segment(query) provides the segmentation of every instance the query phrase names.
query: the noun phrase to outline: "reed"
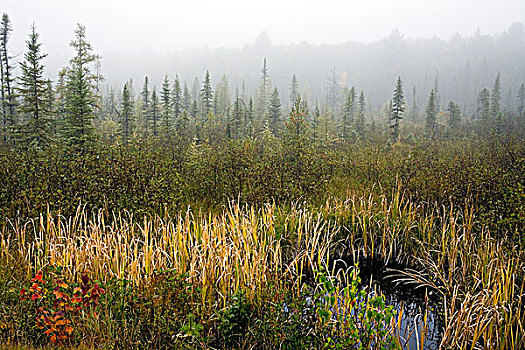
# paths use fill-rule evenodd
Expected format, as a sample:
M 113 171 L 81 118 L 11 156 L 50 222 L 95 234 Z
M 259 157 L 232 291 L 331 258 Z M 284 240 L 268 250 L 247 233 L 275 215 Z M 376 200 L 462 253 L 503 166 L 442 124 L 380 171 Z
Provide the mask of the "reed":
M 202 289 L 202 305 L 226 305 L 230 296 L 242 291 L 251 300 L 261 303 L 261 287 L 271 284 L 299 295 L 303 292 L 304 275 L 323 267 L 330 268 L 333 257 L 346 253 L 354 255 L 381 259 L 387 263 L 393 261 L 410 262 L 419 269 L 396 271 L 399 282 L 429 287 L 442 295 L 444 328 L 441 344 L 442 348 L 479 349 L 519 349 L 525 346 L 524 280 L 525 268 L 523 252 L 503 238 L 494 238 L 487 229 L 479 229 L 472 208 L 436 207 L 418 205 L 410 201 L 399 189 L 390 195 L 354 194 L 345 200 L 330 199 L 321 208 L 311 209 L 295 205 L 287 209 L 269 204 L 258 208 L 232 203 L 219 214 L 194 214 L 191 210 L 175 215 L 135 217 L 132 213 L 124 211 L 108 215 L 104 211 L 90 212 L 79 206 L 74 216 L 66 217 L 48 213 L 24 223 L 14 221 L 2 228 L 0 239 L 0 261 L 9 264 L 16 261 L 21 264 L 28 279 L 37 270 L 47 265 L 62 266 L 68 279 L 75 280 L 86 270 L 94 279 L 105 282 L 112 278 L 129 280 L 136 285 L 146 284 L 159 271 L 170 269 L 187 276 L 190 283 Z M 427 332 L 428 315 L 422 310 L 419 331 Z M 401 320 L 402 309 L 392 322 L 393 329 Z M 424 334 L 419 334 L 420 348 L 424 347 Z M 346 311 L 342 309 L 333 311 L 339 317 Z M 342 277 L 337 287 L 339 291 L 344 282 Z M 331 271 L 331 276 L 336 277 L 341 272 Z

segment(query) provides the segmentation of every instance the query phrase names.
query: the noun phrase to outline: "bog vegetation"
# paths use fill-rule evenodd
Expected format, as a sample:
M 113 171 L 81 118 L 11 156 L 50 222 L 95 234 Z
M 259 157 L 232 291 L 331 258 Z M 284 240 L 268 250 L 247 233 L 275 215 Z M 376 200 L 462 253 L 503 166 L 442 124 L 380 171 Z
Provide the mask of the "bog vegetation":
M 0 343 L 16 346 L 54 346 L 106 348 L 301 349 L 406 349 L 409 336 L 401 332 L 404 309 L 388 304 L 380 288 L 362 282 L 360 262 L 367 258 L 389 266 L 404 266 L 390 273 L 397 283 L 424 291 L 425 298 L 437 301 L 441 332 L 437 347 L 468 349 L 520 349 L 525 347 L 525 270 L 523 229 L 525 225 L 525 89 L 522 83 L 511 105 L 503 106 L 500 75 L 471 102 L 476 108 L 468 112 L 455 102 L 442 103 L 437 85 L 430 93 L 425 109 L 406 101 L 402 77 L 393 82 L 392 99 L 382 105 L 380 114 L 366 108 L 366 95 L 352 87 L 331 90 L 325 101 L 310 101 L 300 94 L 296 75 L 290 81 L 290 109 L 284 107 L 277 89 L 272 87 L 267 62 L 263 60 L 260 88 L 251 96 L 238 88 L 232 100 L 226 76 L 213 88 L 209 72 L 190 89 L 178 79 L 165 78 L 159 91 L 145 79 L 140 93 L 136 94 L 131 81 L 124 84 L 121 93 L 101 93 L 100 59 L 86 39 L 86 29 L 79 24 L 71 44 L 76 54 L 54 82 L 44 79 L 43 54 L 34 25 L 16 78 L 9 49 L 10 19 L 4 14 L 0 30 L 2 117 L 0 164 Z M 410 330 L 417 340 L 416 348 L 424 349 L 430 309 L 421 309 Z

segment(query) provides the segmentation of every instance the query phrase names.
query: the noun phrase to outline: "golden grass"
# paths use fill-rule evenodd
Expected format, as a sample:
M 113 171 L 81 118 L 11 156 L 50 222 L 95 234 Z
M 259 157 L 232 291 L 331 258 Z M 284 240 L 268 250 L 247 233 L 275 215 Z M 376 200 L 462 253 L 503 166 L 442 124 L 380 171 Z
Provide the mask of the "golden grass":
M 87 271 L 96 279 L 105 281 L 113 277 L 130 280 L 137 284 L 146 283 L 156 270 L 172 269 L 189 275 L 190 282 L 202 288 L 202 304 L 226 303 L 226 297 L 240 290 L 244 290 L 249 298 L 257 298 L 258 288 L 268 282 L 283 286 L 283 281 L 296 281 L 285 287 L 300 292 L 303 274 L 329 264 L 331 257 L 345 251 L 357 256 L 378 257 L 386 261 L 401 260 L 416 262 L 426 269 L 425 273 L 409 270 L 402 272 L 403 278 L 422 285 L 430 285 L 443 294 L 445 328 L 441 345 L 447 348 L 475 349 L 479 348 L 502 349 L 517 349 L 525 347 L 524 279 L 525 273 L 524 254 L 505 240 L 492 237 L 489 231 L 475 232 L 475 216 L 470 208 L 461 209 L 449 208 L 434 209 L 417 206 L 398 192 L 388 196 L 354 195 L 344 201 L 332 199 L 316 212 L 296 205 L 285 211 L 274 205 L 268 205 L 258 209 L 232 204 L 220 214 L 195 215 L 190 211 L 175 216 L 135 218 L 130 212 L 115 213 L 109 220 L 102 212 L 89 213 L 79 207 L 74 217 L 44 215 L 24 224 L 16 222 L 3 228 L 0 238 L 0 260 L 23 262 L 28 277 L 36 270 L 48 264 L 63 266 L 69 278 L 77 278 L 81 272 Z M 422 321 L 424 330 L 427 316 L 423 312 Z

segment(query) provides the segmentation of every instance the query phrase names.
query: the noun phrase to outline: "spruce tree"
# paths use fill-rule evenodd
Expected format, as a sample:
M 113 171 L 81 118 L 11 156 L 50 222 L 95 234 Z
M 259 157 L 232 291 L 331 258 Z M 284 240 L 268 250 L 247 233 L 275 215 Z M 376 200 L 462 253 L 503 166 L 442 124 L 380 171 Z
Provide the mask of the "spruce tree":
M 91 141 L 93 137 L 93 130 L 92 121 L 94 117 L 93 113 L 96 100 L 95 93 L 97 77 L 91 70 L 91 66 L 99 59 L 98 55 L 94 54 L 91 45 L 86 38 L 86 28 L 79 23 L 75 31 L 75 38 L 69 45 L 75 50 L 76 54 L 70 61 L 70 65 L 67 71 L 66 107 L 67 113 L 66 142 L 81 150 L 85 148 L 87 142 Z
M 518 100 L 518 112 L 520 117 L 523 118 L 525 115 L 525 83 L 522 83 L 518 91 L 518 96 L 517 94 Z
M 159 131 L 160 117 L 160 110 L 159 101 L 156 90 L 156 87 L 154 87 L 152 92 L 151 99 L 151 111 L 149 114 L 151 122 L 150 123 L 153 133 L 154 136 L 158 136 Z
M 298 97 L 298 84 L 297 79 L 295 74 L 294 74 L 290 83 L 290 100 L 291 106 L 294 106 Z
M 210 76 L 209 71 L 206 71 L 205 77 L 203 81 L 203 86 L 200 92 L 201 101 L 202 105 L 202 116 L 206 117 L 212 108 L 213 104 L 213 92 L 211 84 L 211 80 Z
M 313 116 L 312 123 L 312 136 L 314 140 L 317 140 L 318 134 L 318 129 L 320 118 L 320 112 L 319 108 L 318 103 L 316 103 Z
M 141 100 L 142 102 L 140 106 L 145 129 L 146 135 L 149 135 L 150 131 L 151 111 L 151 100 L 149 88 L 149 80 L 147 76 L 144 79 L 143 88 L 141 92 Z
M 10 128 L 15 124 L 15 110 L 17 103 L 14 88 L 14 68 L 11 63 L 11 58 L 8 47 L 10 36 L 12 30 L 10 18 L 6 13 L 3 13 L 1 22 L 0 23 L 0 80 L 2 111 L 2 128 L 3 140 L 7 141 Z
M 270 83 L 269 72 L 266 58 L 264 58 L 263 65 L 261 72 L 261 82 L 259 88 L 258 95 L 255 96 L 255 113 L 257 117 L 261 122 L 264 117 L 265 119 L 268 109 L 268 93 L 270 90 Z
M 228 80 L 224 74 L 217 86 L 215 95 L 216 99 L 216 115 L 227 116 L 229 107 L 231 103 L 230 98 L 230 94 Z
M 434 136 L 436 125 L 436 99 L 435 94 L 433 88 L 430 93 L 425 111 L 426 123 L 426 129 L 428 134 L 432 137 Z
M 363 136 L 364 132 L 364 119 L 366 103 L 365 98 L 363 91 L 361 91 L 358 101 L 357 105 L 358 105 L 356 114 L 355 123 L 356 127 L 355 128 L 359 135 Z
M 280 126 L 281 114 L 281 102 L 277 88 L 274 88 L 269 100 L 268 104 L 268 108 L 269 122 L 273 134 L 276 135 L 278 131 Z
M 172 90 L 172 102 L 173 114 L 176 124 L 178 120 L 183 109 L 183 102 L 182 97 L 183 99 L 180 81 L 178 75 L 176 75 Z
M 412 103 L 410 110 L 410 115 L 412 122 L 415 122 L 418 116 L 419 112 L 419 110 L 417 104 L 416 91 L 416 87 L 414 84 L 413 88 L 413 92 Z
M 485 88 L 483 89 L 482 89 L 478 96 L 477 102 L 478 106 L 477 110 L 479 118 L 484 125 L 487 126 L 488 122 L 490 121 L 491 111 L 491 102 L 489 89 Z
M 452 101 L 450 101 L 447 108 L 447 113 L 449 117 L 448 121 L 448 125 L 450 129 L 456 129 L 459 124 L 461 121 L 461 112 L 458 104 Z
M 18 91 L 22 98 L 18 110 L 24 122 L 19 128 L 21 140 L 26 146 L 41 149 L 45 147 L 50 143 L 51 133 L 52 102 L 50 100 L 50 85 L 48 80 L 44 79 L 44 66 L 41 61 L 48 55 L 41 52 L 41 44 L 38 40 L 39 36 L 34 25 L 32 25 L 28 40 L 26 41 L 27 51 L 24 57 L 24 61 L 20 63 L 22 74 L 19 80 Z
M 347 93 L 345 101 L 343 105 L 343 109 L 341 125 L 341 135 L 342 139 L 347 140 L 349 137 L 350 126 L 353 122 L 354 114 L 353 112 L 355 107 L 355 90 L 351 90 Z
M 402 82 L 400 76 L 398 78 L 394 92 L 392 101 L 391 113 L 390 117 L 393 140 L 397 141 L 399 137 L 399 132 L 400 122 L 403 118 L 403 115 L 405 108 L 404 106 L 405 102 L 403 94 Z
M 183 94 L 183 109 L 189 114 L 191 111 L 192 100 L 190 92 L 187 86 L 186 82 L 184 83 Z
M 123 88 L 122 95 L 121 107 L 121 111 L 119 115 L 119 121 L 123 143 L 127 145 L 128 144 L 133 132 L 134 115 L 133 114 L 133 103 L 130 90 L 128 87 L 128 83 L 126 83 Z
M 243 100 L 239 97 L 238 88 L 236 91 L 236 97 L 234 103 L 233 103 L 229 112 L 231 116 L 228 120 L 228 136 L 230 139 L 233 135 L 236 139 L 240 136 L 241 130 L 241 123 L 245 124 L 242 119 L 245 114 L 243 103 Z
M 500 73 L 498 73 L 495 79 L 491 95 L 491 114 L 493 118 L 498 118 L 500 113 L 501 113 L 501 99 L 502 97 L 501 90 Z
M 172 103 L 171 94 L 170 83 L 167 75 L 165 75 L 162 86 L 161 94 L 162 112 L 162 132 L 164 135 L 168 135 L 172 127 L 171 114 L 171 107 Z

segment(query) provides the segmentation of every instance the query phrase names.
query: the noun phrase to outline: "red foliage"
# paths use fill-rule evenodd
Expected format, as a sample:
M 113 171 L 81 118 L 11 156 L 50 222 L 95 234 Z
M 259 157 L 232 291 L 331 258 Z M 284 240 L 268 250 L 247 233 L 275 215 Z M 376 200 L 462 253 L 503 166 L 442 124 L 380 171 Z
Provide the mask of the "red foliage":
M 28 290 L 21 288 L 20 295 L 20 300 L 23 301 L 30 299 L 35 305 L 36 309 L 36 317 L 37 327 L 43 330 L 53 344 L 62 344 L 69 340 L 74 330 L 73 325 L 77 322 L 81 321 L 83 317 L 96 316 L 95 308 L 97 307 L 101 296 L 105 293 L 104 289 L 100 287 L 98 283 L 93 283 L 91 279 L 86 274 L 82 274 L 80 286 L 71 285 L 58 278 L 55 270 L 51 268 L 48 275 L 49 281 L 44 280 L 44 274 L 40 269 L 31 281 L 32 285 Z

